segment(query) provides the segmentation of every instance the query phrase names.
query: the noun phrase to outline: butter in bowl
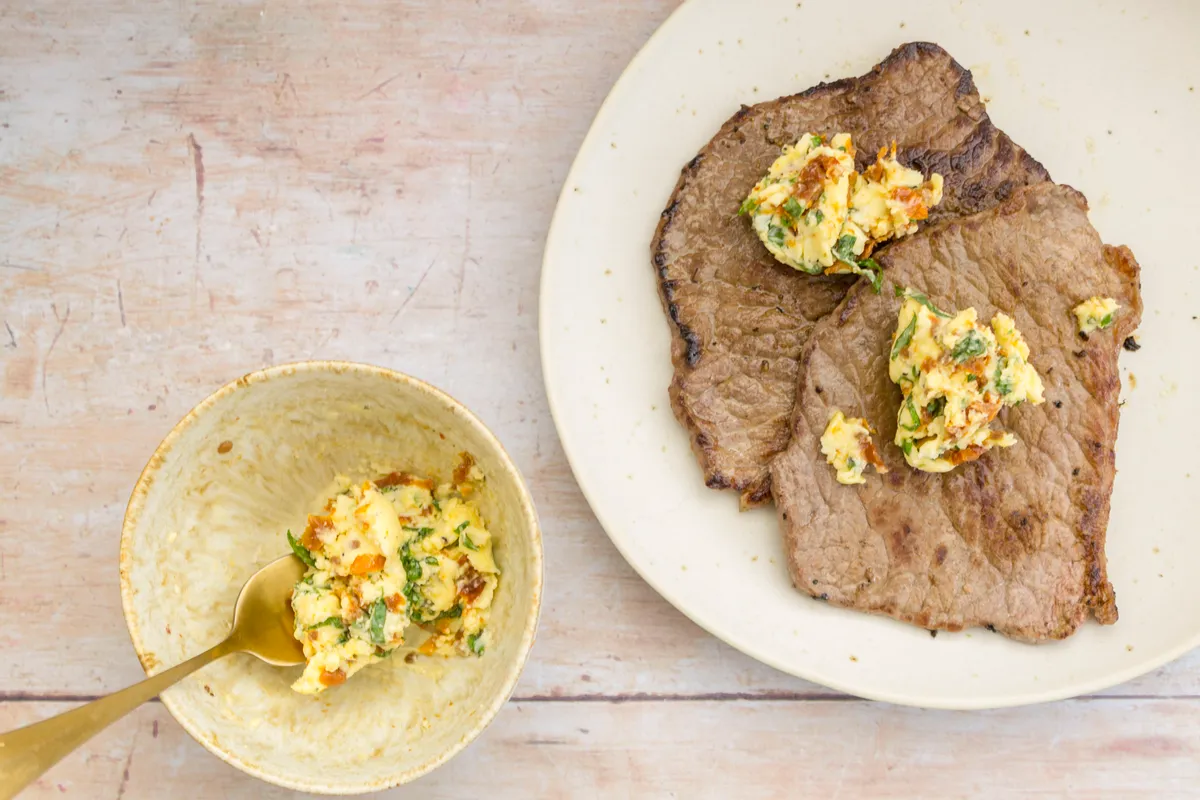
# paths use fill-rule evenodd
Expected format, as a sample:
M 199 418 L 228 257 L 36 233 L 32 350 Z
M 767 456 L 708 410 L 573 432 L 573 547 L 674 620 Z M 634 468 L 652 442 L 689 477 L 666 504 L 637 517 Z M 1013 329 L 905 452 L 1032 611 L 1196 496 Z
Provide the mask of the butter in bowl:
M 305 647 L 306 666 L 279 669 L 239 654 L 212 664 L 163 694 L 163 703 L 190 734 L 218 757 L 259 778 L 295 790 L 341 794 L 376 791 L 411 781 L 457 754 L 491 722 L 514 688 L 535 636 L 542 588 L 542 543 L 534 508 L 524 481 L 495 436 L 469 411 L 442 392 L 420 381 L 383 368 L 340 362 L 305 362 L 256 372 L 221 388 L 184 418 L 157 449 L 135 487 L 127 510 L 121 544 L 121 583 L 125 615 L 135 648 L 148 674 L 155 674 L 224 638 L 238 589 L 261 566 L 291 549 L 308 567 L 292 594 L 296 637 Z

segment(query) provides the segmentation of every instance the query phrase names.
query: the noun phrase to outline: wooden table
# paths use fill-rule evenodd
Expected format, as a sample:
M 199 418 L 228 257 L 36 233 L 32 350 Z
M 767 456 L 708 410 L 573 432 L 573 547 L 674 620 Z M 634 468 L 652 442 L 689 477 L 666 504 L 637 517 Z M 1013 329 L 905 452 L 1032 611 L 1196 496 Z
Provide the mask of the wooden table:
M 447 389 L 479 413 L 507 445 L 532 486 L 545 528 L 548 584 L 539 641 L 515 696 L 492 727 L 458 759 L 395 796 L 494 797 L 1002 795 L 1023 789 L 1055 796 L 1189 795 L 1200 787 L 1200 655 L 1094 697 L 990 714 L 928 712 L 856 700 L 772 671 L 706 635 L 644 585 L 613 549 L 576 487 L 557 440 L 541 387 L 536 326 L 541 245 L 563 177 L 598 105 L 626 62 L 676 4 L 670 0 L 391 3 L 151 2 L 97 0 L 87 3 L 4 4 L 0 11 L 0 604 L 0 730 L 37 720 L 142 678 L 121 617 L 115 557 L 124 504 L 140 469 L 160 439 L 190 407 L 227 380 L 265 365 L 317 357 L 366 361 L 406 371 Z M 282 797 L 286 794 L 229 768 L 192 741 L 154 702 L 101 735 L 30 789 L 29 797 Z

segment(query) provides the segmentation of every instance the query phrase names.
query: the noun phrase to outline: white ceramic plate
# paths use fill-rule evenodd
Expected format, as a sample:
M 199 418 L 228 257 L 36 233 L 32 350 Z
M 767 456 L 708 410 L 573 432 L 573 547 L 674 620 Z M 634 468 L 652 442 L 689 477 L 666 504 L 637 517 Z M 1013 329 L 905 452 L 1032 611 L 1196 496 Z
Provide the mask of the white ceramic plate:
M 876 0 L 849 4 L 692 0 L 673 14 L 630 64 L 596 117 L 565 184 L 546 246 L 541 289 L 541 348 L 550 405 L 574 473 L 607 533 L 636 570 L 670 602 L 722 640 L 781 670 L 857 695 L 928 707 L 981 708 L 1043 701 L 1099 690 L 1161 665 L 1200 643 L 1200 479 L 1196 357 L 1200 340 L 1200 259 L 1186 243 L 1200 216 L 1200 196 L 1181 168 L 1192 161 L 1188 143 L 1200 126 L 1200 52 L 1194 47 L 1200 4 L 1016 1 L 989 4 L 944 0 L 907 8 Z M 902 42 L 936 41 L 972 71 L 994 122 L 1045 164 L 1055 179 L 1081 189 L 1091 201 L 1093 221 L 1107 242 L 1131 245 L 1143 267 L 1142 351 L 1121 356 L 1126 395 L 1107 552 L 1121 620 L 1107 629 L 1091 622 L 1068 641 L 1034 648 L 980 631 L 939 636 L 882 618 L 826 607 L 791 589 L 772 510 L 739 514 L 735 495 L 709 490 L 668 405 L 669 339 L 648 256 L 653 230 L 681 169 L 737 108 L 808 88 L 822 80 L 862 74 Z

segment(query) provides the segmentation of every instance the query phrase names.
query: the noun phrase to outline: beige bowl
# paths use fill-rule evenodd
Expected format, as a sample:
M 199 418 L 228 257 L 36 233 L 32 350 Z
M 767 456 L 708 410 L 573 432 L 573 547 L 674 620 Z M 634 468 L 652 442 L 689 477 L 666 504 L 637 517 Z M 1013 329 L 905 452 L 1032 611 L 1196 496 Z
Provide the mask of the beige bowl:
M 478 659 L 393 658 L 365 670 L 343 685 L 312 699 L 289 689 L 301 668 L 276 668 L 240 653 L 214 663 L 165 693 L 162 701 L 185 729 L 218 757 L 254 776 L 288 788 L 336 795 L 380 790 L 416 779 L 458 753 L 489 724 L 514 688 L 534 639 L 542 588 L 542 542 L 533 504 L 521 476 L 497 440 L 476 417 L 443 392 L 415 379 L 381 368 L 341 362 L 308 362 L 258 371 L 224 386 L 189 413 L 160 444 L 135 486 L 123 524 L 119 567 L 124 611 L 135 649 L 149 675 L 210 647 L 227 635 L 237 592 L 256 569 L 289 550 L 284 531 L 303 529 L 306 513 L 318 510 L 335 474 L 361 478 L 401 469 L 447 479 L 464 450 L 475 456 L 486 480 L 476 499 L 493 535 L 502 577 L 495 596 L 489 650 Z

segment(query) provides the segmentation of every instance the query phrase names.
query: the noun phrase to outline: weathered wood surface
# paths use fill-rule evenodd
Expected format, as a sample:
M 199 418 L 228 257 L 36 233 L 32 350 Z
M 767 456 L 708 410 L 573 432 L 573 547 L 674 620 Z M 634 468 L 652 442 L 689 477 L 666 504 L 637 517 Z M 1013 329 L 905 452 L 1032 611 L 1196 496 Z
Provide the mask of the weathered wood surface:
M 979 713 L 933 712 L 845 700 L 781 701 L 511 702 L 485 734 L 450 764 L 407 787 L 379 794 L 383 797 L 740 797 L 872 798 L 879 797 L 1010 797 L 1026 794 L 1049 797 L 1187 797 L 1199 778 L 1200 703 L 1196 700 L 1077 700 L 1041 707 Z M 163 797 L 164 786 L 185 787 L 188 798 L 286 798 L 295 794 L 259 783 L 212 757 L 187 736 L 158 702 L 144 707 L 68 759 L 30 794 L 48 797 Z M 0 703 L 0 724 L 6 726 L 61 710 L 60 703 Z
M 140 678 L 120 612 L 115 553 L 125 500 L 149 453 L 180 416 L 223 382 L 263 365 L 315 357 L 354 359 L 398 368 L 442 386 L 477 411 L 504 441 L 533 486 L 547 537 L 547 601 L 537 647 L 516 694 L 494 727 L 452 764 L 418 784 L 427 796 L 574 796 L 788 794 L 831 797 L 998 794 L 1021 789 L 1053 795 L 1186 795 L 1196 783 L 1200 656 L 1194 655 L 1097 698 L 981 715 L 918 712 L 848 699 L 759 665 L 701 632 L 636 577 L 604 537 L 570 475 L 547 410 L 537 357 L 537 287 L 542 243 L 562 179 L 596 108 L 628 59 L 676 4 L 671 0 L 577 3 L 570 0 L 304 4 L 104 1 L 91 3 L 3 4 L 0 18 L 0 491 L 0 730 L 40 718 Z M 222 764 L 191 741 L 158 704 L 150 704 L 50 773 L 28 796 L 155 797 L 182 785 L 196 797 L 284 796 Z

